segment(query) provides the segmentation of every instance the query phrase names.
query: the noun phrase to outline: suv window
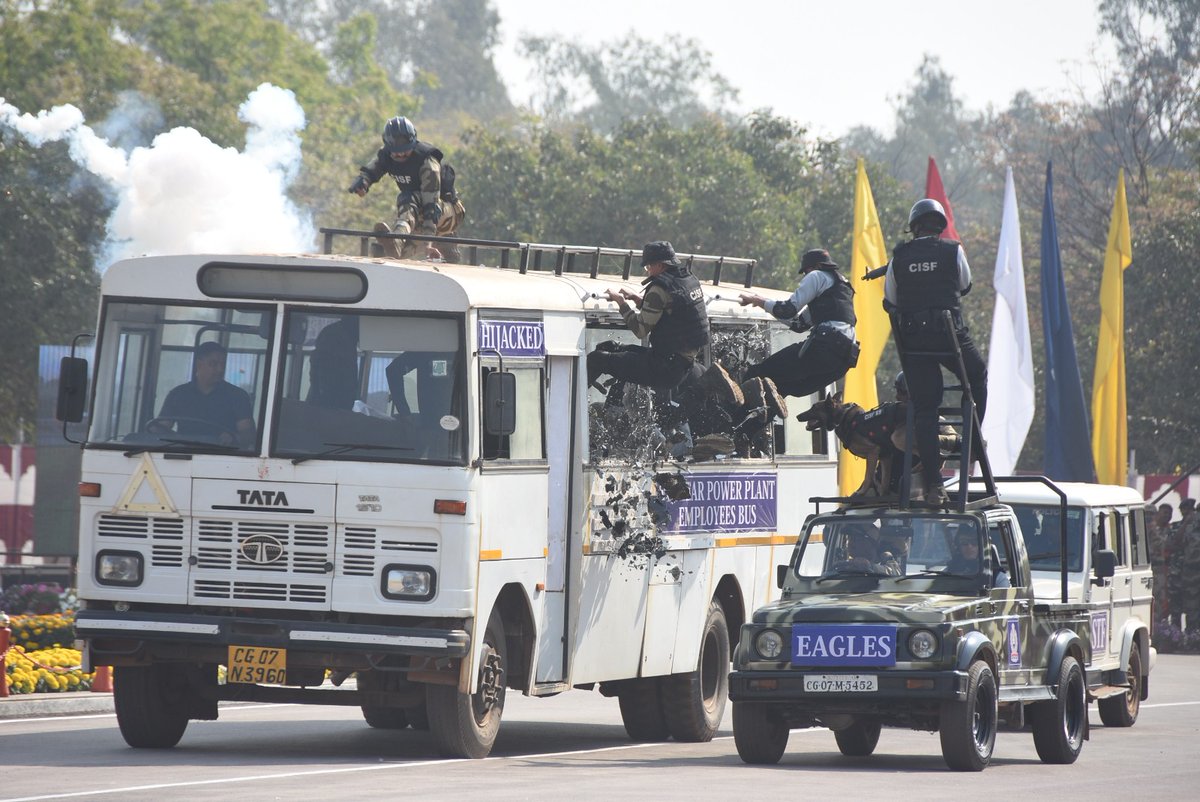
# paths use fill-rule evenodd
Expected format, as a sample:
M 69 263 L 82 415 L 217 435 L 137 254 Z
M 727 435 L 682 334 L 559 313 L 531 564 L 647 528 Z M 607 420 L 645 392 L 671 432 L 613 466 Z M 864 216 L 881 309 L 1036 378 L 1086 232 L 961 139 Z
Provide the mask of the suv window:
M 1149 566 L 1150 560 L 1144 517 L 1145 509 L 1137 508 L 1130 512 L 1131 525 L 1130 530 L 1130 538 L 1133 566 L 1138 567 Z

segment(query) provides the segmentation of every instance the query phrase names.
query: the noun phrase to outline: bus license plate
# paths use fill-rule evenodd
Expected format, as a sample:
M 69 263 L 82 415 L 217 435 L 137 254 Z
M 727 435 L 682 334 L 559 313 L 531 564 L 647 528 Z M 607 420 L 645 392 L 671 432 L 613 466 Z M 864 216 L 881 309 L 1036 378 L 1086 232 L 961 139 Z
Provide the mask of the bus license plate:
M 228 660 L 226 676 L 227 683 L 249 683 L 284 684 L 286 679 L 286 649 L 230 645 L 228 649 Z
M 834 675 L 823 674 L 804 676 L 804 691 L 811 693 L 823 693 L 874 692 L 878 690 L 877 675 Z

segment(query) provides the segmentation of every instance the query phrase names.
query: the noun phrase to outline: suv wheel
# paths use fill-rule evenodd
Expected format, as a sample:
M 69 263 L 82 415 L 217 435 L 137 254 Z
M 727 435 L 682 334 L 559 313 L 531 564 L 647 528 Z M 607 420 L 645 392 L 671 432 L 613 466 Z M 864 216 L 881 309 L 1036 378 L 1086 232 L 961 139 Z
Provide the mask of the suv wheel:
M 993 753 L 998 721 L 998 696 L 995 675 L 986 661 L 977 659 L 970 665 L 966 698 L 962 701 L 945 702 L 941 708 L 939 732 L 944 760 L 951 769 L 959 771 L 980 771 L 987 767 Z

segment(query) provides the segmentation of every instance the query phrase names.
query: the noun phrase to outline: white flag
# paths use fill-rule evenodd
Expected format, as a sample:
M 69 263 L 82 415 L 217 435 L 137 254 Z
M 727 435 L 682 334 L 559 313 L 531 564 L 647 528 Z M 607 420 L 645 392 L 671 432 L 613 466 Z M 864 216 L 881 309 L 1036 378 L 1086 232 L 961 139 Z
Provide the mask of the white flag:
M 1010 474 L 1014 468 L 1034 415 L 1035 401 L 1030 339 L 1020 238 L 1019 221 L 1012 170 L 1007 168 L 1002 222 L 993 284 L 996 291 L 996 301 L 988 360 L 988 398 L 982 429 L 992 470 L 997 475 Z

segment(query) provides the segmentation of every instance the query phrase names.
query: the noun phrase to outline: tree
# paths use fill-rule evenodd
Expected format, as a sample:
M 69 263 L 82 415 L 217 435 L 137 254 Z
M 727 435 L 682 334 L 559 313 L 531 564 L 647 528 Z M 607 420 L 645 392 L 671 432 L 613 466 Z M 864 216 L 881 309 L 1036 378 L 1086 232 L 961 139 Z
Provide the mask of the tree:
M 631 32 L 624 39 L 592 47 L 556 37 L 525 37 L 520 44 L 525 55 L 534 62 L 540 94 L 534 101 L 534 109 L 552 122 L 579 122 L 601 131 L 613 130 L 624 120 L 657 115 L 676 127 L 692 124 L 709 115 L 722 112 L 728 104 L 736 101 L 737 92 L 711 65 L 711 55 L 694 40 L 686 39 L 665 45 L 662 40 L 650 41 Z

